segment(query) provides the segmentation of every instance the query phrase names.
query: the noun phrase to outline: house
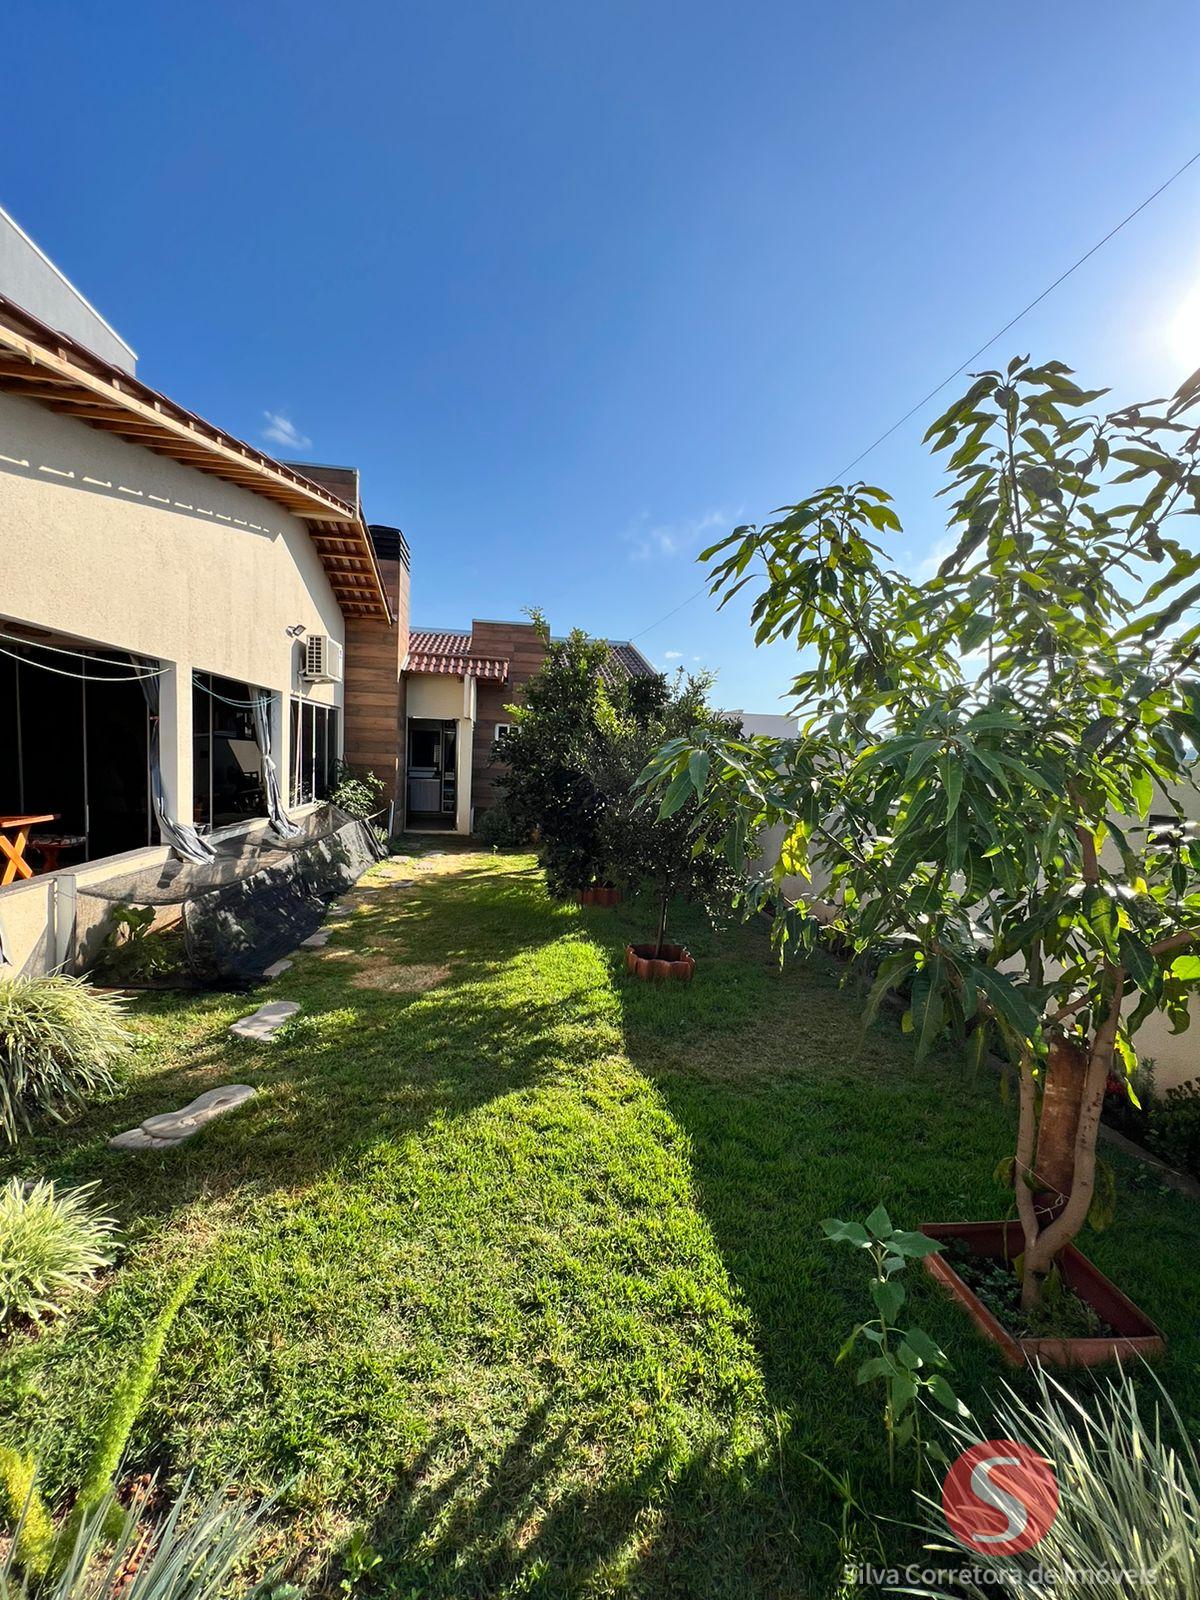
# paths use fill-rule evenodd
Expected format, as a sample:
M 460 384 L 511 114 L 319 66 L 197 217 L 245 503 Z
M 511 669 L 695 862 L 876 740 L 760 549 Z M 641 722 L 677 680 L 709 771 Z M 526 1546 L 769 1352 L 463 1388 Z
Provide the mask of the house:
M 300 823 L 325 796 L 344 741 L 342 660 L 352 629 L 395 629 L 381 567 L 355 489 L 275 460 L 150 389 L 136 377 L 136 355 L 12 221 L 0 212 L 0 821 L 10 852 L 1 859 L 0 922 L 9 967 L 44 971 L 73 959 L 80 931 L 76 889 L 103 876 L 176 857 L 209 859 L 216 841 L 252 840 L 288 807 Z M 39 832 L 68 842 L 37 849 L 22 836 Z M 23 829 L 13 823 L 22 816 L 42 819 Z
M 467 628 L 410 628 L 410 551 L 402 533 L 397 528 L 373 524 L 370 531 L 395 623 L 391 627 L 374 618 L 354 618 L 347 627 L 345 760 L 352 766 L 373 770 L 384 782 L 397 830 L 471 832 L 494 800 L 500 768 L 493 755 L 497 734 L 508 721 L 506 707 L 520 701 L 522 689 L 545 660 L 545 647 L 534 623 L 476 620 Z M 630 642 L 610 640 L 606 673 L 612 681 L 653 674 L 655 669 Z

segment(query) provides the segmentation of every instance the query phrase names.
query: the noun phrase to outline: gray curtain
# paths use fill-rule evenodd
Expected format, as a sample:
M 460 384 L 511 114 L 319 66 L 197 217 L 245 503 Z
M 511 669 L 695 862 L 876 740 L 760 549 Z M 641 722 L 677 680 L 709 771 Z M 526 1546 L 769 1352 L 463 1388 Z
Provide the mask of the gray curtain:
M 284 806 L 276 766 L 272 756 L 271 741 L 271 696 L 266 690 L 251 691 L 252 709 L 256 739 L 263 758 L 263 777 L 271 828 L 279 838 L 286 840 L 299 836 L 303 830 L 288 816 Z
M 168 812 L 161 771 L 159 734 L 160 680 L 157 675 L 146 675 L 140 679 L 150 715 L 149 736 L 149 759 L 152 797 L 162 840 L 186 860 L 198 863 L 208 863 L 216 859 L 216 852 L 210 843 L 201 837 L 192 826 L 173 819 Z M 131 656 L 135 665 L 144 665 Z

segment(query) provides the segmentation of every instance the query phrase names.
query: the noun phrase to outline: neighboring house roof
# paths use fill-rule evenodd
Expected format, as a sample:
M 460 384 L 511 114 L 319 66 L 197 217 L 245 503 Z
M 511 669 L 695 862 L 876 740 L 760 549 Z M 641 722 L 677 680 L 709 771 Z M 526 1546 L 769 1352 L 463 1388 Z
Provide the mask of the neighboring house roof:
M 417 673 L 442 674 L 462 676 L 470 675 L 486 680 L 503 681 L 508 677 L 509 661 L 505 658 L 486 657 L 471 654 L 471 633 L 445 632 L 423 630 L 410 633 L 409 652 L 405 665 L 406 670 Z
M 656 669 L 631 642 L 608 640 L 609 662 L 603 674 L 606 683 L 612 684 L 633 678 L 656 675 Z
M 442 630 L 415 630 L 410 634 L 409 653 L 405 663 L 406 670 L 417 673 L 471 675 L 486 680 L 503 681 L 508 677 L 509 659 L 472 654 L 472 636 L 470 632 Z M 610 687 L 631 678 L 654 675 L 655 669 L 632 644 L 626 641 L 606 641 L 609 653 L 607 661 L 601 670 L 602 679 Z
M 305 521 L 340 606 L 347 615 L 390 617 L 390 609 L 369 534 L 358 510 L 321 485 L 191 413 L 0 295 L 0 390 L 11 392 L 273 500 Z

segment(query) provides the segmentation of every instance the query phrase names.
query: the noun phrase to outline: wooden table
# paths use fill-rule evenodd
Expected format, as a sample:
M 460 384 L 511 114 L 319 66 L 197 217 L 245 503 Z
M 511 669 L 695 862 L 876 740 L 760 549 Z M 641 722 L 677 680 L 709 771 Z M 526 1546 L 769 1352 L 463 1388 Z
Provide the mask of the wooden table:
M 0 816 L 0 859 L 4 859 L 4 870 L 0 882 L 0 886 L 11 884 L 18 876 L 27 879 L 33 876 L 33 869 L 25 859 L 25 850 L 28 843 L 30 826 L 58 820 L 60 814 L 40 814 L 38 815 Z

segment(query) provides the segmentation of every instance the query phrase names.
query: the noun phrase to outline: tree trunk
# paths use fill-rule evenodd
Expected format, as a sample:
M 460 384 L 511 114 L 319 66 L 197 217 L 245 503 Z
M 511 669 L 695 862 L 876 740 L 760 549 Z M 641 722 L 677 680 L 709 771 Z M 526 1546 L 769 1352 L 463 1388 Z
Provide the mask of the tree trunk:
M 1053 1214 L 1060 1212 L 1071 1193 L 1075 1170 L 1075 1146 L 1089 1066 L 1089 1053 L 1078 1040 L 1055 1034 L 1050 1041 L 1033 1173 L 1035 1188 L 1045 1196 L 1041 1204 Z
M 1079 1100 L 1074 1119 L 1074 1135 L 1071 1148 L 1072 1161 L 1064 1204 L 1051 1221 L 1039 1213 L 1037 1237 L 1025 1252 L 1021 1302 L 1026 1309 L 1038 1303 L 1044 1281 L 1060 1251 L 1076 1237 L 1086 1221 L 1095 1189 L 1096 1153 L 1105 1088 L 1113 1063 L 1123 995 L 1123 974 L 1117 972 L 1105 1019 L 1097 1030 L 1086 1054 L 1077 1046 L 1085 1067 Z M 1043 1178 L 1040 1166 L 1049 1087 L 1043 1100 L 1042 1123 L 1038 1140 L 1038 1180 Z M 1046 1156 L 1058 1155 L 1059 1133 L 1052 1133 Z M 1074 1080 L 1074 1064 L 1064 1072 L 1063 1085 Z M 1067 1110 L 1057 1110 L 1056 1121 L 1066 1119 Z
M 669 886 L 662 894 L 655 952 L 656 958 L 661 959 L 665 936 L 667 916 L 670 896 Z

